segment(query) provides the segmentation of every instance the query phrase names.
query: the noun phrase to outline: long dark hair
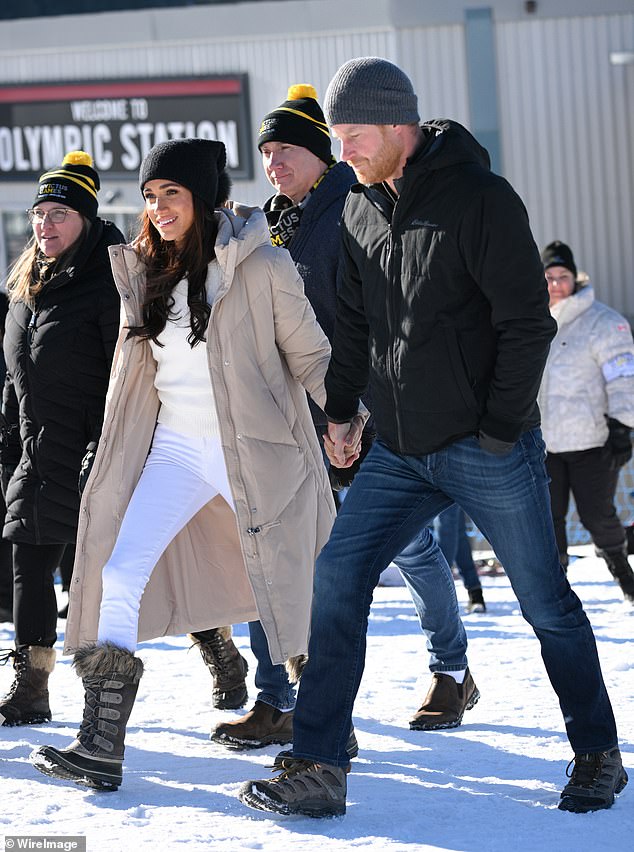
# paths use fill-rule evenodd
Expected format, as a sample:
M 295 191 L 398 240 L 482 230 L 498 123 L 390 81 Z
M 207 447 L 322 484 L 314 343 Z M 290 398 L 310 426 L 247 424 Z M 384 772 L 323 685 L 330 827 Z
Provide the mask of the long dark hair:
M 136 251 L 146 267 L 147 286 L 143 308 L 143 321 L 141 325 L 130 327 L 128 336 L 152 340 L 158 344 L 158 337 L 165 327 L 174 304 L 172 292 L 177 283 L 186 278 L 188 282 L 188 303 L 190 310 L 191 331 L 187 339 L 192 349 L 198 342 L 204 342 L 211 309 L 207 302 L 206 285 L 208 265 L 215 257 L 215 245 L 218 229 L 218 213 L 212 211 L 198 196 L 193 195 L 194 219 L 179 248 L 173 241 L 164 241 L 150 220 L 146 210 L 141 215 L 141 230 L 135 242 Z M 227 199 L 229 186 L 227 181 L 227 196 L 217 201 L 221 205 Z

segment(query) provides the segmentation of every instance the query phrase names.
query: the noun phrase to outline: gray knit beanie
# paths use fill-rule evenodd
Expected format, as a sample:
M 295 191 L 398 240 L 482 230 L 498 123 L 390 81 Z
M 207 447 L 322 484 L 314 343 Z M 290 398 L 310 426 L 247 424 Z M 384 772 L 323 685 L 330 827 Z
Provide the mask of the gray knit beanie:
M 328 125 L 349 124 L 409 124 L 420 121 L 417 105 L 417 98 L 410 80 L 402 70 L 388 60 L 377 57 L 360 57 L 344 63 L 335 74 L 328 86 L 324 102 L 324 112 Z

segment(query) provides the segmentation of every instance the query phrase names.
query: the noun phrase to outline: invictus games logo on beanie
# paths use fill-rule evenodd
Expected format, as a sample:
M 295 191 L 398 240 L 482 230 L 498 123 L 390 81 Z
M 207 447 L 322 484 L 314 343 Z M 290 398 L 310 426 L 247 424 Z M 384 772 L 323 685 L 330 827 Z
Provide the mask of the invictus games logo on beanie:
M 328 165 L 333 161 L 330 136 L 322 110 L 317 101 L 317 93 L 314 87 L 308 84 L 295 84 L 288 89 L 287 100 L 264 117 L 258 135 L 258 148 L 267 142 L 279 142 L 306 148 Z
M 83 151 L 73 151 L 66 154 L 60 167 L 44 173 L 39 179 L 38 191 L 33 205 L 47 201 L 57 201 L 77 211 L 90 220 L 96 219 L 98 207 L 97 193 L 100 187 L 99 177 L 93 166 L 93 161 L 89 154 Z

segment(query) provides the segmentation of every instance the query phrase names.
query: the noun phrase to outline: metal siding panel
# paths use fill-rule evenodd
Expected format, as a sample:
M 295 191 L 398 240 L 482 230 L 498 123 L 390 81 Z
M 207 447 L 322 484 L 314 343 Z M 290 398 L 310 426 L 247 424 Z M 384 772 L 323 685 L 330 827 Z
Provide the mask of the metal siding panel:
M 630 285 L 634 264 L 634 121 L 633 114 L 634 66 L 610 66 L 609 52 L 631 48 L 634 15 L 620 15 L 507 22 L 496 26 L 504 159 L 504 172 L 526 202 L 539 248 L 555 237 L 570 243 L 579 266 L 589 272 L 599 298 L 634 319 L 634 288 Z

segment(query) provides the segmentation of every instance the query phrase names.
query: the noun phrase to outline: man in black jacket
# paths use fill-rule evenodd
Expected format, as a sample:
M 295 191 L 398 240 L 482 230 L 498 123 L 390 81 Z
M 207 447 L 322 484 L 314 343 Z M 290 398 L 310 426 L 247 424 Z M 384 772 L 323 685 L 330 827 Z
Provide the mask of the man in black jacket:
M 305 291 L 320 324 L 330 341 L 333 337 L 340 270 L 339 245 L 341 215 L 349 189 L 356 182 L 353 170 L 345 162 L 337 162 L 332 154 L 331 140 L 315 89 L 308 84 L 290 86 L 286 100 L 264 117 L 259 131 L 258 144 L 267 178 L 277 192 L 264 205 L 273 244 L 287 247 L 303 279 Z M 407 582 L 428 645 L 432 683 L 420 709 L 409 723 L 414 730 L 448 729 L 460 726 L 464 712 L 478 703 L 480 693 L 468 668 L 466 631 L 460 619 L 454 584 L 449 566 L 445 562 L 429 529 L 424 527 L 394 560 Z M 256 673 L 257 699 L 252 709 L 239 719 L 218 724 L 210 738 L 233 749 L 258 748 L 272 743 L 291 743 L 295 692 L 282 665 L 272 665 L 265 635 L 259 622 L 249 623 L 251 649 L 258 662 Z M 329 468 L 334 488 L 348 487 L 356 469 Z M 313 421 L 321 439 L 328 426 L 325 414 L 309 399 Z M 372 441 L 373 426 L 370 420 L 364 433 L 362 457 Z M 363 401 L 371 411 L 371 400 L 365 397 Z M 357 752 L 349 743 L 348 753 Z
M 558 697 L 575 757 L 573 770 L 558 807 L 579 813 L 609 807 L 627 782 L 618 747 L 615 720 L 603 681 L 591 626 L 560 565 L 552 526 L 536 395 L 555 326 L 549 312 L 543 269 L 522 202 L 506 180 L 490 172 L 488 154 L 462 126 L 444 119 L 419 125 L 416 96 L 408 77 L 392 63 L 373 56 L 345 62 L 330 83 L 325 100 L 325 115 L 360 183 L 353 187 L 344 210 L 342 231 L 345 271 L 339 297 L 331 362 L 327 376 L 328 456 L 341 465 L 358 440 L 351 423 L 359 395 L 370 385 L 378 438 L 357 475 L 317 564 L 308 664 L 302 678 L 294 720 L 293 760 L 276 780 L 245 783 L 239 797 L 250 806 L 276 812 L 325 816 L 345 813 L 347 756 L 345 745 L 364 662 L 368 611 L 379 573 L 415 532 L 455 501 L 469 514 L 503 563 L 526 618 L 537 634 L 548 675 Z

